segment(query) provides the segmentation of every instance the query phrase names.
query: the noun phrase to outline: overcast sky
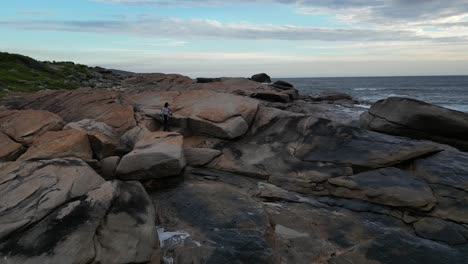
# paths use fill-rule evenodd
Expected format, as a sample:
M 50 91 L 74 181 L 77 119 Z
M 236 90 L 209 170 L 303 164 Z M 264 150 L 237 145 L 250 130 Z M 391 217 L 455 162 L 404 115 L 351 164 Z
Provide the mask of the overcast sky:
M 267 0 L 240 0 L 234 1 L 204 0 L 16 0 L 2 2 L 0 10 L 0 51 L 4 51 L 24 54 L 40 60 L 74 61 L 80 63 L 140 72 L 180 73 L 194 77 L 207 76 L 248 76 L 258 72 L 266 72 L 275 77 L 368 76 L 415 75 L 468 75 L 468 0 Z

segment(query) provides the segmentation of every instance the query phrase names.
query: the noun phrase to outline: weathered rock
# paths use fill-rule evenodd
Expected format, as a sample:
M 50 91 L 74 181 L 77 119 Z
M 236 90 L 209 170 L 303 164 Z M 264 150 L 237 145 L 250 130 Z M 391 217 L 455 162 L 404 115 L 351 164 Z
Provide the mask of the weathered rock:
M 466 253 L 446 245 L 419 238 L 415 236 L 400 222 L 391 217 L 367 213 L 358 213 L 334 207 L 324 206 L 312 206 L 308 203 L 287 203 L 283 204 L 265 203 L 265 207 L 272 227 L 272 241 L 275 263 L 361 263 L 365 264 L 384 263 L 462 263 L 467 260 Z
M 151 133 L 149 130 L 144 127 L 136 126 L 135 126 L 122 135 L 122 136 L 119 143 L 122 148 L 127 152 L 132 151 L 135 146 L 137 142 L 141 140 L 147 135 Z
M 221 82 L 222 79 L 220 78 L 197 78 L 196 81 L 198 83 L 208 83 L 217 82 Z
M 414 174 L 422 178 L 429 183 L 434 184 L 443 185 L 463 190 L 468 193 L 468 154 L 463 152 L 453 151 L 444 151 L 423 159 L 418 159 L 413 162 L 412 171 Z
M 221 151 L 212 149 L 204 148 L 187 148 L 185 149 L 184 150 L 185 158 L 187 162 L 187 165 L 192 166 L 203 166 L 207 164 L 217 157 L 221 155 Z
M 349 100 L 353 100 L 353 98 L 349 95 L 344 93 L 336 92 L 329 92 L 327 93 L 323 93 L 317 96 L 312 97 L 311 99 L 314 101 L 330 101 Z
M 57 114 L 63 118 L 66 122 L 78 122 L 84 119 L 92 119 L 98 122 L 102 122 L 111 127 L 116 133 L 121 134 L 136 125 L 134 114 L 133 107 L 121 101 L 120 96 L 117 92 L 101 89 L 78 89 L 71 91 L 44 91 L 25 97 L 22 102 L 11 103 L 11 107 L 17 109 L 35 109 L 46 110 Z
M 468 229 L 460 225 L 450 222 L 435 218 L 424 218 L 413 224 L 416 232 L 419 236 L 432 240 L 439 241 L 452 245 L 461 244 L 467 243 L 468 233 Z
M 20 161 L 8 163 L 3 167 L 0 168 L 0 192 L 2 196 L 0 203 L 0 240 L 4 240 L 5 237 L 14 232 L 32 224 L 41 219 L 57 207 L 72 199 L 76 198 L 97 187 L 105 181 L 97 174 L 83 161 L 76 159 L 53 159 L 53 160 L 30 162 Z
M 180 175 L 185 166 L 185 160 L 183 152 L 183 138 L 179 133 L 163 132 L 153 132 L 144 137 L 143 139 L 137 142 L 133 151 L 123 157 L 118 166 L 116 172 L 119 178 L 126 180 L 132 180 L 155 179 Z
M 361 173 L 350 176 L 333 178 L 327 181 L 335 186 L 331 191 L 333 195 L 341 197 L 361 199 L 370 201 L 375 203 L 398 207 L 407 207 L 427 211 L 433 208 L 437 201 L 433 194 L 429 185 L 425 182 L 416 178 L 410 174 L 396 168 L 387 168 Z
M 76 157 L 87 161 L 92 159 L 93 156 L 90 144 L 86 132 L 75 130 L 64 130 L 62 131 L 50 131 L 45 133 L 36 139 L 29 149 L 18 159 L 23 160 L 29 160 L 50 159 L 57 158 Z
M 276 88 L 278 88 L 284 90 L 290 90 L 294 88 L 295 87 L 291 84 L 285 81 L 280 80 L 276 81 L 272 84 L 270 85 Z
M 7 260 L 12 263 L 133 263 L 142 263 L 150 260 L 156 240 L 156 236 L 154 224 L 154 210 L 148 197 L 141 185 L 136 183 L 106 182 L 98 188 L 91 191 L 75 200 L 71 201 L 56 208 L 34 225 L 7 240 L 0 242 L 0 255 L 3 260 Z
M 353 174 L 353 170 L 370 169 L 391 166 L 439 151 L 437 146 L 424 142 L 416 142 L 404 139 L 371 132 L 357 128 L 341 125 L 327 120 L 310 117 L 294 116 L 289 116 L 274 118 L 265 117 L 259 119 L 263 125 L 256 129 L 257 133 L 249 135 L 238 141 L 221 143 L 213 147 L 222 151 L 222 155 L 206 166 L 210 168 L 266 179 L 275 184 L 291 190 L 302 192 L 324 192 L 323 186 L 317 186 L 334 177 L 345 176 Z
M 0 132 L 0 162 L 11 161 L 13 161 L 17 159 L 20 155 L 24 153 L 25 149 L 21 144 L 17 143 L 14 141 L 8 136 Z
M 75 130 L 83 130 L 91 132 L 99 132 L 99 133 L 108 137 L 112 139 L 116 139 L 116 135 L 114 129 L 110 126 L 103 122 L 99 122 L 93 119 L 85 119 L 75 122 L 68 123 L 63 129 L 66 130 L 72 129 Z
M 97 122 L 91 119 L 85 119 L 77 122 L 68 123 L 64 128 L 64 130 L 82 130 L 86 132 L 88 136 L 94 154 L 98 159 L 102 159 L 111 156 L 115 154 L 118 148 L 118 138 L 115 131 L 108 125 L 102 122 Z
M 112 156 L 101 160 L 100 163 L 100 167 L 102 174 L 102 175 L 106 180 L 110 180 L 114 179 L 116 175 L 115 174 L 116 170 L 121 158 L 118 156 Z
M 16 142 L 27 145 L 31 144 L 39 136 L 48 131 L 60 130 L 63 126 L 63 122 L 61 118 L 55 114 L 46 111 L 32 110 L 26 110 L 24 111 L 5 111 L 0 113 L 0 131 L 12 138 Z
M 261 73 L 253 75 L 250 79 L 256 82 L 263 83 L 271 83 L 271 80 L 270 76 L 269 76 L 265 73 Z
M 175 122 L 182 120 L 191 131 L 196 134 L 205 134 L 222 138 L 236 138 L 246 133 L 254 117 L 258 107 L 258 102 L 255 100 L 229 94 L 216 92 L 209 90 L 193 90 L 195 91 L 173 92 L 148 92 L 129 97 L 130 101 L 134 102 L 135 107 L 141 110 L 146 114 L 155 118 L 159 118 L 159 113 L 165 102 L 168 102 L 174 113 Z
M 291 99 L 289 95 L 288 94 L 271 91 L 267 91 L 269 92 L 260 92 L 252 94 L 251 97 L 254 98 L 263 100 L 267 101 L 276 102 L 287 102 Z
M 426 139 L 451 145 L 462 150 L 468 150 L 468 114 L 461 112 L 448 109 L 412 99 L 406 98 L 392 97 L 377 102 L 373 104 L 369 111 L 361 116 L 361 125 L 368 129 L 384 133 L 422 139 Z
M 229 184 L 207 180 L 188 180 L 177 187 L 163 193 L 156 193 L 151 195 L 158 217 L 157 224 L 168 231 L 160 233 L 160 239 L 165 237 L 162 242 L 163 257 L 168 260 L 172 259 L 176 263 L 271 263 L 271 252 L 265 237 L 268 226 L 268 221 L 261 205 L 239 189 Z
M 468 197 L 465 192 L 465 196 L 462 198 L 455 198 L 444 196 L 436 195 L 437 201 L 438 201 L 437 205 L 434 210 L 430 212 L 430 215 L 436 217 L 461 223 L 468 224 Z

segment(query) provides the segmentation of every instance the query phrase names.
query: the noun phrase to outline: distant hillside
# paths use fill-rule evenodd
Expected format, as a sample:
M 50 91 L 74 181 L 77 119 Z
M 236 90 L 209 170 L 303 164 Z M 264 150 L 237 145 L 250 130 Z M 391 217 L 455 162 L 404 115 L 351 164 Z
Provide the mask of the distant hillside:
M 46 89 L 75 89 L 79 87 L 86 87 L 107 88 L 119 85 L 121 80 L 126 72 L 109 70 L 98 67 L 90 67 L 70 62 L 40 62 L 29 57 L 21 55 L 0 52 L 0 96 L 4 95 L 9 92 L 31 92 Z

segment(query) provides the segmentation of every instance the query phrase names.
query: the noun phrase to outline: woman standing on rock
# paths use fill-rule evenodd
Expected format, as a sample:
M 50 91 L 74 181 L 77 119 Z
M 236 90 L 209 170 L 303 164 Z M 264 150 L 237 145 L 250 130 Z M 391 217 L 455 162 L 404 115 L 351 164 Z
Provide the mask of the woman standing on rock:
M 171 111 L 168 107 L 169 107 L 169 104 L 166 102 L 161 110 L 160 116 L 163 122 L 164 131 L 169 131 L 169 117 L 172 116 L 172 112 Z

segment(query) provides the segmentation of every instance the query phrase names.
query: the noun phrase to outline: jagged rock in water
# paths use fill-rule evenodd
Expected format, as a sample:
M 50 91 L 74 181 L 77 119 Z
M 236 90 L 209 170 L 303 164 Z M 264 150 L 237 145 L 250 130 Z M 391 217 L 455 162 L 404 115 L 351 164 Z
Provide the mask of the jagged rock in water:
M 19 159 L 22 160 L 31 160 L 48 159 L 74 157 L 88 161 L 93 158 L 92 151 L 86 132 L 78 130 L 64 130 L 62 131 L 48 131 L 36 139 L 31 146 Z
M 11 161 L 13 161 L 17 159 L 20 155 L 24 153 L 25 149 L 22 145 L 14 141 L 8 136 L 0 132 L 0 162 Z
M 431 140 L 437 142 L 448 144 L 463 150 L 468 150 L 468 114 L 466 113 L 448 109 L 413 99 L 396 97 L 391 97 L 384 100 L 381 100 L 373 104 L 369 111 L 365 113 L 361 116 L 361 122 L 362 126 L 368 129 L 384 133 L 409 137 L 414 138 Z
M 4 111 L 0 112 L 0 131 L 12 138 L 15 141 L 22 144 L 27 145 L 31 144 L 37 137 L 48 131 L 53 131 L 62 129 L 63 125 L 63 120 L 57 115 L 46 111 L 32 110 L 18 111 L 12 110 L 14 111 Z
M 142 180 L 157 179 L 180 175 L 186 164 L 183 151 L 183 138 L 180 134 L 171 132 L 154 132 L 147 135 L 141 140 L 136 143 L 134 150 L 122 158 L 117 168 L 116 173 L 120 179 L 127 180 Z

